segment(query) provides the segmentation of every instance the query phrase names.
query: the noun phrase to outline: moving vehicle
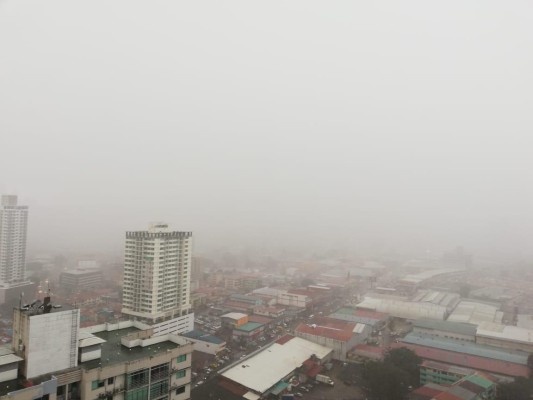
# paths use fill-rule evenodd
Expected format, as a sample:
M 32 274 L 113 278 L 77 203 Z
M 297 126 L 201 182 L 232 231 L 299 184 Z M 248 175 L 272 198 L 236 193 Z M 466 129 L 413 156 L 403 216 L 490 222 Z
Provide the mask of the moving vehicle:
M 329 376 L 319 374 L 315 376 L 316 381 L 327 384 L 327 385 L 334 386 L 334 382 Z

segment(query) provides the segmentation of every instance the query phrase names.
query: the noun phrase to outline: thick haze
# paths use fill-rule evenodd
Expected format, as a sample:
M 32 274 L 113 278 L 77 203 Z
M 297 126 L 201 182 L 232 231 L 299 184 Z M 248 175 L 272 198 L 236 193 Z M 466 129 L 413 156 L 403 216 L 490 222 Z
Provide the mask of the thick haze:
M 29 245 L 33 251 L 73 250 L 121 250 L 125 230 L 144 229 L 149 221 L 165 220 L 177 229 L 194 231 L 199 250 L 228 246 L 255 245 L 414 249 L 442 249 L 462 245 L 479 254 L 493 251 L 519 255 L 533 253 L 533 2 L 465 1 L 439 2 L 417 1 L 356 2 L 272 1 L 264 2 L 38 1 L 0 1 L 0 192 L 19 194 L 20 202 L 30 206 Z

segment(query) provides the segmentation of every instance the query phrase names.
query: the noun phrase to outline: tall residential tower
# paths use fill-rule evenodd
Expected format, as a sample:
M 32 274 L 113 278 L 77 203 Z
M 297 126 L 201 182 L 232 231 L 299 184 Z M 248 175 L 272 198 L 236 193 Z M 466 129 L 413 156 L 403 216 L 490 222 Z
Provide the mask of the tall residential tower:
M 21 206 L 17 204 L 17 196 L 13 195 L 2 195 L 0 205 L 0 284 L 15 284 L 25 281 L 25 275 L 26 239 L 27 234 L 28 206 Z
M 141 320 L 153 325 L 154 333 L 182 333 L 192 330 L 194 317 L 191 312 L 190 295 L 190 290 L 192 251 L 192 232 L 169 231 L 168 225 L 163 223 L 152 224 L 147 231 L 126 232 L 122 313 L 128 315 L 134 319 Z

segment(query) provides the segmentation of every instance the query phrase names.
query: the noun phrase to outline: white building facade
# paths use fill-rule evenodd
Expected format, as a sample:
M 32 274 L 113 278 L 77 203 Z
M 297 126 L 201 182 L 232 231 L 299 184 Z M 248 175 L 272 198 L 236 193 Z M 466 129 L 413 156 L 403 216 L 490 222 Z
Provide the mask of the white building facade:
M 18 200 L 16 195 L 2 195 L 0 203 L 0 283 L 6 285 L 19 283 L 25 281 L 26 239 L 27 235 L 28 207 L 18 205 Z
M 126 232 L 122 313 L 139 320 L 143 320 L 153 325 L 155 331 L 162 334 L 187 332 L 193 329 L 194 318 L 191 312 L 190 293 L 192 253 L 192 232 L 169 231 L 168 225 L 162 223 L 153 225 L 146 231 Z

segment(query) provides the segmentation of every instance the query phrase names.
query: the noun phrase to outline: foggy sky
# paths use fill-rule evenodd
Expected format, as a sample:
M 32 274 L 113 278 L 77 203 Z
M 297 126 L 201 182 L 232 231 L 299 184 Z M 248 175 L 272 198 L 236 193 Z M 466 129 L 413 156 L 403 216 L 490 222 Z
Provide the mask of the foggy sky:
M 120 251 L 125 230 L 144 229 L 150 221 L 166 220 L 176 229 L 194 231 L 197 249 L 244 245 L 381 247 L 423 249 L 443 249 L 461 245 L 478 252 L 533 253 L 533 135 L 533 4 L 529 1 L 462 1 L 440 2 L 414 1 L 289 1 L 250 2 L 98 1 L 87 2 L 0 0 L 0 192 L 18 194 L 21 202 L 30 206 L 29 247 L 36 251 L 63 249 Z

